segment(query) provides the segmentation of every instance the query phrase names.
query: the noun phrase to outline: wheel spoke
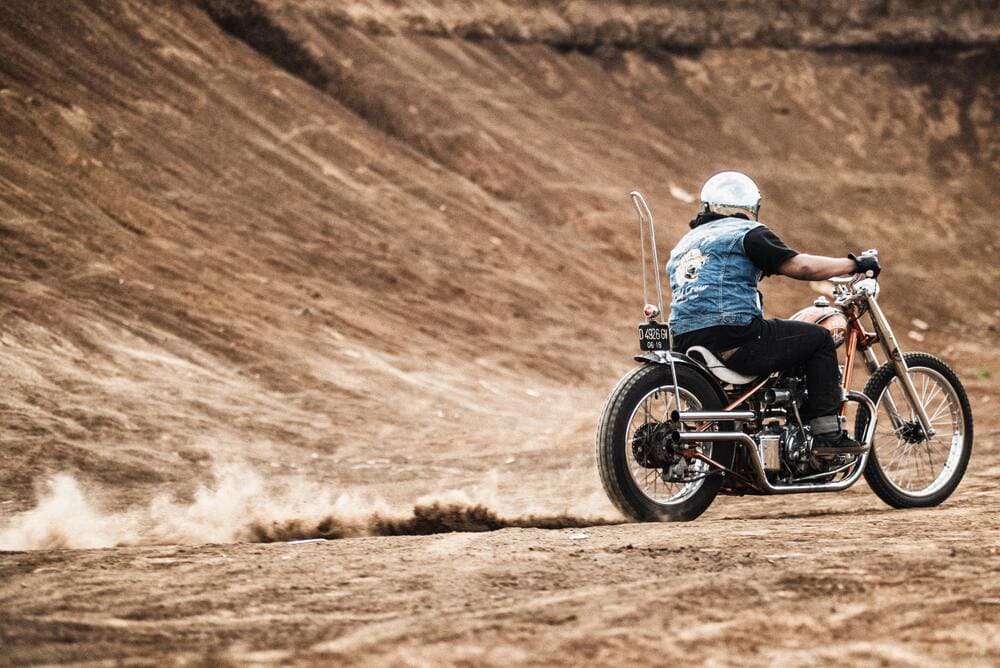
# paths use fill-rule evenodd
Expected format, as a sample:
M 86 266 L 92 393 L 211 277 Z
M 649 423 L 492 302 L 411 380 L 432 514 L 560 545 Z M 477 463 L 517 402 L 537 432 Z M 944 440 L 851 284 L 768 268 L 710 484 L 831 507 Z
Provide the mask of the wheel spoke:
M 892 456 L 886 465 L 886 468 L 891 468 L 900 461 L 905 451 L 905 441 L 901 439 L 898 439 L 895 448 L 892 452 Z
M 929 417 L 929 421 L 933 422 L 933 420 L 937 419 L 939 415 L 941 415 L 942 410 L 951 410 L 951 406 L 948 401 L 948 397 L 944 396 L 946 397 L 942 397 L 941 403 L 939 403 L 931 417 Z
M 941 390 L 940 386 L 935 385 L 924 400 L 922 400 L 922 404 L 925 408 L 930 405 L 934 398 Z M 942 395 L 947 399 L 946 395 Z
M 673 402 L 673 396 L 672 392 L 668 394 L 667 392 L 663 392 L 663 401 L 664 405 L 663 420 L 668 420 L 670 415 L 671 409 L 671 405 Z
M 933 475 L 934 471 L 934 464 L 931 452 L 930 442 L 924 442 L 923 447 L 924 451 L 926 452 L 928 465 L 930 474 Z

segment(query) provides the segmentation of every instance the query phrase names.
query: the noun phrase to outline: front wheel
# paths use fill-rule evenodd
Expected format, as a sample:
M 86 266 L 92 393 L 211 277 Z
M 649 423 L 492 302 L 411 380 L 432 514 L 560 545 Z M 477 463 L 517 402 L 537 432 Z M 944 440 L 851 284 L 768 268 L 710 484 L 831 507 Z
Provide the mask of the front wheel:
M 672 448 L 666 423 L 676 406 L 673 379 L 668 365 L 649 364 L 635 368 L 621 380 L 606 402 L 597 431 L 597 459 L 602 483 L 611 501 L 626 516 L 638 521 L 690 521 L 701 515 L 713 501 L 723 481 L 723 472 L 694 457 L 687 458 L 677 455 Z M 677 366 L 681 411 L 721 410 L 722 404 L 714 387 L 695 370 L 684 366 Z M 733 443 L 698 443 L 697 451 L 726 467 L 732 468 L 734 453 Z
M 918 399 L 923 406 L 935 433 L 930 439 L 925 436 L 915 413 L 907 400 L 893 364 L 886 363 L 871 376 L 863 391 L 877 407 L 876 425 L 872 446 L 864 473 L 869 486 L 885 502 L 895 508 L 928 507 L 939 505 L 954 492 L 965 473 L 971 453 L 973 440 L 973 420 L 967 395 L 955 372 L 943 361 L 925 353 L 909 353 L 904 356 Z M 861 441 L 869 419 L 868 410 L 860 408 L 856 422 L 856 436 Z

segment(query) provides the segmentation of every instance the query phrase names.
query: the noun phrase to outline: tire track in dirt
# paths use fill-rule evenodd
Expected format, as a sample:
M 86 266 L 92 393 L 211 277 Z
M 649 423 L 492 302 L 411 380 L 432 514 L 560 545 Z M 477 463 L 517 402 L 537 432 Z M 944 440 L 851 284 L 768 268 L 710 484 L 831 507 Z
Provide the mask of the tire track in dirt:
M 405 536 L 460 532 L 486 532 L 509 528 L 566 529 L 621 524 L 623 520 L 579 517 L 567 514 L 546 516 L 530 515 L 515 517 L 502 517 L 484 505 L 470 505 L 433 503 L 414 506 L 412 518 L 385 517 L 376 513 L 365 521 L 350 521 L 331 515 L 317 522 L 308 522 L 300 520 L 253 524 L 250 528 L 251 540 L 255 542 L 272 542 L 317 539 L 331 540 L 362 536 Z
M 440 490 L 431 497 L 419 497 L 408 512 L 400 505 L 391 506 L 379 497 L 368 497 L 349 489 L 335 496 L 324 484 L 305 478 L 274 483 L 248 465 L 218 465 L 213 472 L 213 481 L 197 488 L 190 500 L 161 495 L 134 509 L 117 512 L 103 511 L 100 499 L 113 495 L 115 490 L 88 487 L 72 476 L 60 475 L 50 479 L 48 492 L 39 495 L 35 507 L 0 521 L 0 550 L 38 550 L 68 548 L 99 548 L 132 545 L 196 544 L 234 542 L 274 542 L 308 540 L 334 540 L 353 537 L 425 535 L 456 532 L 473 533 L 512 528 L 567 529 L 620 524 L 623 518 L 588 517 L 570 510 L 554 513 L 499 512 L 490 506 L 501 500 L 488 483 L 481 488 Z M 524 510 L 526 506 L 506 500 L 505 508 Z M 566 508 L 578 508 L 564 499 Z

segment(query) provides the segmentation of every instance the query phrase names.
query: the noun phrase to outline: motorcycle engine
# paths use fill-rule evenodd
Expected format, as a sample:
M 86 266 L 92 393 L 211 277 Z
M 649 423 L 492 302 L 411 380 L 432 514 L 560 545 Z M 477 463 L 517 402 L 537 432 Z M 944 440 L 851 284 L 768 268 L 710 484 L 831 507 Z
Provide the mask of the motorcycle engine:
M 782 445 L 782 455 L 789 468 L 795 476 L 815 475 L 829 472 L 846 462 L 845 455 L 834 457 L 818 457 L 811 452 L 812 435 L 805 433 L 796 425 L 789 424 L 784 426 Z M 823 478 L 816 481 L 821 482 L 827 480 Z
M 781 468 L 774 455 L 780 452 L 780 458 L 785 470 L 794 477 L 823 473 L 828 470 L 833 462 L 828 459 L 819 459 L 811 454 L 811 436 L 806 428 L 800 426 L 798 418 L 798 409 L 808 398 L 804 376 L 795 374 L 784 378 L 772 388 L 766 391 L 763 398 L 765 405 L 784 417 L 784 422 L 773 421 L 767 424 L 758 437 L 762 459 L 765 463 L 765 470 L 776 471 Z
M 791 424 L 785 424 L 782 442 L 782 451 L 785 461 L 794 464 L 800 464 L 806 462 L 809 458 L 809 438 L 797 425 Z
M 811 437 L 797 425 L 792 423 L 781 424 L 776 421 L 768 424 L 757 437 L 762 459 L 766 471 L 771 472 L 780 478 L 790 473 L 792 477 L 811 475 L 825 472 L 829 464 L 828 460 L 821 460 L 812 455 L 810 449 Z M 780 462 L 777 456 L 780 451 Z M 785 474 L 779 474 L 782 469 Z

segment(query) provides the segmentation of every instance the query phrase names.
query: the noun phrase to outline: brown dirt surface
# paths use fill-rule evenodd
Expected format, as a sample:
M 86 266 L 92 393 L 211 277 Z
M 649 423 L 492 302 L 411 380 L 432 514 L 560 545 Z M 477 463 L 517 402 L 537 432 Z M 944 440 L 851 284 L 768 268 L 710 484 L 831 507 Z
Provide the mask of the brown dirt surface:
M 0 544 L 0 664 L 117 663 L 469 665 L 671 663 L 726 665 L 993 665 L 1000 662 L 1000 557 L 993 489 L 1000 470 L 1000 317 L 996 179 L 1000 169 L 1000 32 L 995 3 L 984 3 L 780 2 L 356 2 L 249 0 L 62 2 L 0 2 Z M 881 250 L 883 302 L 906 350 L 922 349 L 944 358 L 965 380 L 977 426 L 974 452 L 965 481 L 941 508 L 891 511 L 862 484 L 844 494 L 780 498 L 721 498 L 692 525 L 624 524 L 601 491 L 593 456 L 594 428 L 604 397 L 630 364 L 640 307 L 639 246 L 627 191 L 642 189 L 657 216 L 663 252 L 682 234 L 704 177 L 723 167 L 748 170 L 764 191 L 763 220 L 800 250 L 836 255 L 875 246 Z M 771 315 L 792 314 L 824 287 L 769 279 L 764 290 Z

